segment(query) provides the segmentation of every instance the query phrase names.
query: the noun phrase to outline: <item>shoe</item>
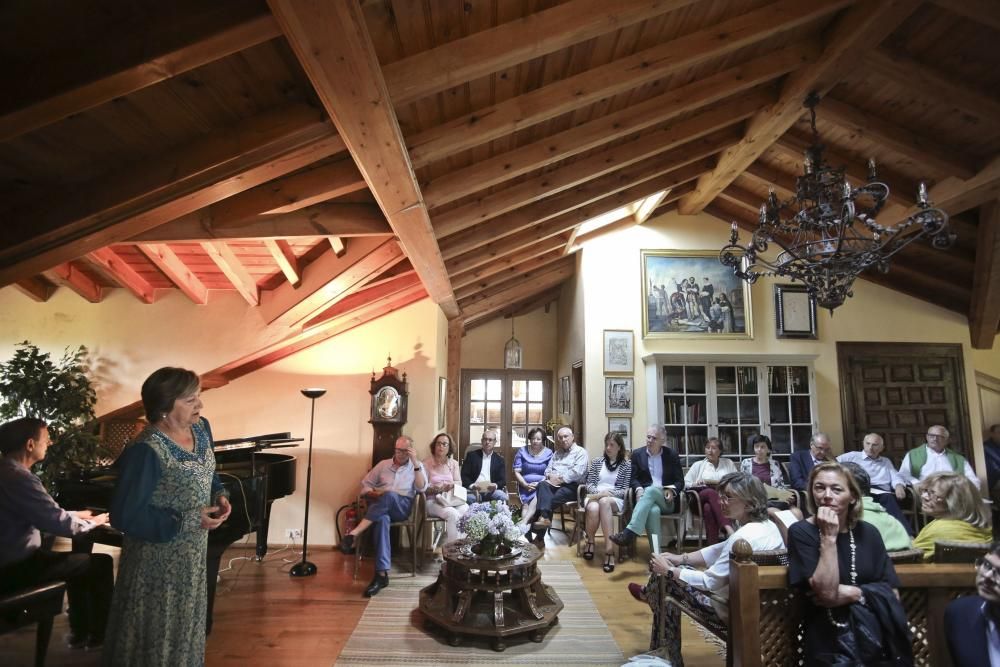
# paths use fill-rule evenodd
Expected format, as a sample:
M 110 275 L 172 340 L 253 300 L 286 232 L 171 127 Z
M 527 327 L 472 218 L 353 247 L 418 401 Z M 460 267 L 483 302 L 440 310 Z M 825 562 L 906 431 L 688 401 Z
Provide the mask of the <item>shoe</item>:
M 543 517 L 537 521 L 532 524 L 532 528 L 537 531 L 541 531 L 543 532 L 551 526 L 551 519 Z
M 375 576 L 364 592 L 364 596 L 369 598 L 375 596 L 379 591 L 388 586 L 389 582 L 387 574 L 381 574 L 383 575 L 376 574 Z
M 71 632 L 70 634 L 66 636 L 66 642 L 68 647 L 72 649 L 84 649 L 87 644 L 87 637 L 83 634 L 76 634 Z
M 607 553 L 605 559 L 603 566 L 603 570 L 605 573 L 609 573 L 613 572 L 615 568 L 614 559 L 614 553 Z
M 582 555 L 584 559 L 589 561 L 594 559 L 594 542 L 587 542 Z
M 628 590 L 632 597 L 639 601 L 644 603 L 647 602 L 643 589 L 642 585 L 635 583 L 628 583 Z
M 609 539 L 619 546 L 629 546 L 636 540 L 636 534 L 631 531 L 627 528 L 626 528 L 620 532 L 610 535 Z
M 343 536 L 340 542 L 339 547 L 342 553 L 349 555 L 353 555 L 355 552 L 355 535 L 348 534 Z

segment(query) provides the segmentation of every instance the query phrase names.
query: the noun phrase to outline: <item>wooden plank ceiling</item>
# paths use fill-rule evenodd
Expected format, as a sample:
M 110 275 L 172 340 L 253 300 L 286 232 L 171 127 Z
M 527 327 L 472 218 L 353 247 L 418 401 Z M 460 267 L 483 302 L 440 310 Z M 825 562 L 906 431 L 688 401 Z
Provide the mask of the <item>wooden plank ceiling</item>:
M 428 295 L 464 329 L 551 302 L 574 271 L 578 245 L 640 222 L 637 204 L 650 197 L 656 212 L 707 213 L 750 229 L 770 186 L 786 197 L 793 188 L 809 136 L 802 100 L 810 90 L 822 93 L 818 125 L 832 163 L 847 165 L 852 179 L 863 179 L 866 158 L 875 156 L 894 195 L 880 222 L 900 221 L 914 205 L 917 181 L 927 180 L 933 201 L 952 214 L 959 241 L 949 252 L 910 246 L 876 282 L 967 316 L 974 345 L 989 348 L 1000 324 L 1000 49 L 1000 12 L 995 4 L 868 0 L 351 0 L 337 3 L 308 0 L 135 0 L 39 0 L 0 7 L 0 51 L 6 63 L 0 109 L 0 284 L 42 302 L 64 288 L 95 304 L 119 289 L 148 304 L 170 289 L 201 305 L 217 290 L 235 291 L 272 326 L 287 328 L 285 340 L 213 372 L 217 385 Z M 603 216 L 605 227 L 580 230 L 583 223 Z

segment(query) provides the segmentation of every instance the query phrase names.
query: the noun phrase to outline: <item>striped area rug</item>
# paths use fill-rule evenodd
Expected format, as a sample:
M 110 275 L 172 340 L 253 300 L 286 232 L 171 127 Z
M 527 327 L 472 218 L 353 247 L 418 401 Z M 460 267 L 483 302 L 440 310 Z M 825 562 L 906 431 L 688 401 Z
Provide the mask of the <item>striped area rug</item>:
M 448 644 L 444 633 L 436 628 L 425 629 L 424 618 L 417 608 L 420 589 L 432 583 L 436 577 L 423 575 L 415 578 L 393 578 L 389 586 L 372 599 L 336 663 L 338 667 L 426 665 L 566 665 L 621 666 L 625 660 L 572 564 L 556 561 L 540 563 L 543 581 L 554 589 L 565 605 L 556 624 L 547 631 L 541 643 L 534 643 L 525 635 L 508 638 L 506 651 L 493 651 L 487 639 L 467 636 L 457 648 Z

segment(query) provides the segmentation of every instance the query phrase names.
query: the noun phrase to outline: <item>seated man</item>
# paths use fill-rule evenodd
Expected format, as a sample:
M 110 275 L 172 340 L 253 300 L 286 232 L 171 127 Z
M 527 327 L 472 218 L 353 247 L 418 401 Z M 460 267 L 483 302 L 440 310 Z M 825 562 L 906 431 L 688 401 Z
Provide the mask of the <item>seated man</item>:
M 967 460 L 962 455 L 947 447 L 950 437 L 948 430 L 942 425 L 934 425 L 928 428 L 926 443 L 909 451 L 904 457 L 899 469 L 899 474 L 905 483 L 918 487 L 919 483 L 935 472 L 951 471 L 963 474 L 979 489 L 981 483 Z
M 805 491 L 809 476 L 813 467 L 820 462 L 832 459 L 830 441 L 827 435 L 823 433 L 816 433 L 811 437 L 809 450 L 800 450 L 792 452 L 789 464 L 790 483 L 794 489 Z
M 901 551 L 911 548 L 912 544 L 911 535 L 908 529 L 908 522 L 903 521 L 887 512 L 885 508 L 871 497 L 871 481 L 868 473 L 860 464 L 852 462 L 845 462 L 844 466 L 854 477 L 861 492 L 863 509 L 862 520 L 874 526 L 881 535 L 887 551 Z
M 994 657 L 998 652 L 998 620 L 1000 616 L 1000 543 L 994 543 L 987 555 L 977 560 L 976 579 L 977 595 L 962 597 L 951 602 L 946 608 L 944 616 L 945 636 L 953 664 L 965 667 L 990 667 L 997 664 Z
M 624 530 L 611 536 L 611 540 L 622 547 L 633 543 L 637 535 L 645 531 L 651 540 L 659 538 L 661 513 L 673 512 L 678 494 L 684 490 L 684 479 L 678 455 L 672 450 L 665 447 L 666 433 L 662 426 L 654 424 L 647 430 L 645 447 L 636 450 L 631 454 L 632 470 L 632 486 L 638 498 L 630 522 Z M 653 550 L 658 552 L 658 544 L 654 541 Z
M 552 506 L 577 499 L 577 486 L 585 479 L 589 463 L 586 450 L 575 443 L 575 436 L 571 426 L 561 426 L 556 433 L 554 453 L 544 473 L 545 477 L 537 486 L 537 512 L 541 518 L 531 526 L 536 534 L 534 543 L 543 547 L 546 530 L 551 526 Z
M 391 563 L 391 551 L 389 526 L 392 521 L 401 521 L 409 517 L 415 493 L 424 491 L 427 486 L 426 474 L 417 457 L 412 438 L 402 434 L 395 442 L 393 458 L 381 461 L 375 465 L 362 482 L 362 494 L 368 496 L 370 502 L 365 516 L 354 529 L 344 536 L 340 544 L 341 551 L 347 554 L 354 553 L 356 537 L 375 524 L 374 537 L 376 552 L 375 576 L 364 592 L 365 597 L 372 597 L 388 585 L 388 573 Z
M 467 502 L 471 504 L 478 501 L 487 502 L 493 500 L 507 501 L 504 457 L 499 454 L 494 454 L 494 449 L 498 441 L 499 431 L 493 428 L 487 428 L 482 435 L 481 448 L 467 453 L 461 469 L 461 481 L 467 492 Z M 477 499 L 476 493 L 477 488 L 482 490 Z
M 87 511 L 64 511 L 46 491 L 41 482 L 29 469 L 44 458 L 51 439 L 45 421 L 27 417 L 5 423 L 0 428 L 0 525 L 0 593 L 6 594 L 28 586 L 55 581 L 66 581 L 69 601 L 69 620 L 71 632 L 68 641 L 72 648 L 99 647 L 103 642 L 113 589 L 113 559 L 109 554 L 57 553 L 42 549 L 40 530 L 64 537 L 80 535 L 108 521 L 108 514 L 95 515 Z
M 883 438 L 876 433 L 868 433 L 863 440 L 863 452 L 853 451 L 847 452 L 837 457 L 839 463 L 855 463 L 865 471 L 870 480 L 873 500 L 885 508 L 889 515 L 894 517 L 906 527 L 908 534 L 912 536 L 913 532 L 911 524 L 903 514 L 898 501 L 905 498 L 905 484 L 890 460 L 881 456 L 884 446 Z

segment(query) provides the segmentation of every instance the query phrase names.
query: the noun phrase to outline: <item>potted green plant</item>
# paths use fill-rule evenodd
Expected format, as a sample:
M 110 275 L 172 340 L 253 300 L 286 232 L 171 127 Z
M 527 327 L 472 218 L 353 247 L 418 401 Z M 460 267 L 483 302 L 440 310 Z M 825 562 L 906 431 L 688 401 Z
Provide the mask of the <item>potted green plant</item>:
M 0 422 L 29 415 L 40 418 L 47 422 L 52 443 L 44 461 L 39 464 L 39 475 L 45 484 L 51 488 L 55 479 L 71 469 L 95 465 L 101 454 L 101 443 L 95 432 L 95 414 L 96 394 L 89 376 L 89 354 L 86 347 L 80 346 L 73 350 L 67 347 L 61 359 L 54 361 L 48 353 L 44 353 L 27 340 L 16 345 L 15 353 L 9 361 L 0 364 Z

